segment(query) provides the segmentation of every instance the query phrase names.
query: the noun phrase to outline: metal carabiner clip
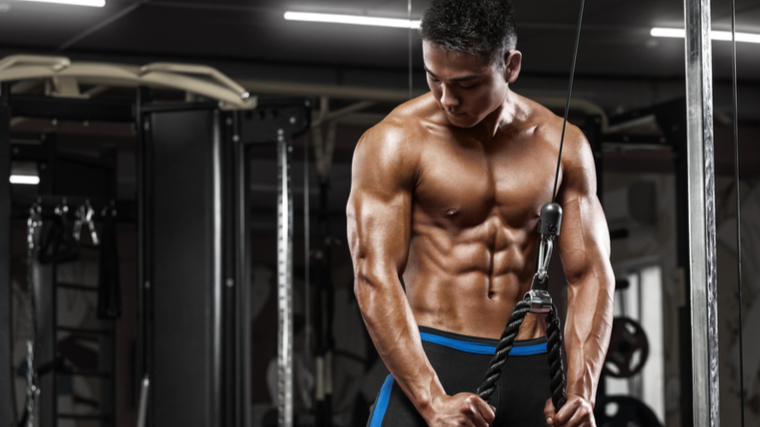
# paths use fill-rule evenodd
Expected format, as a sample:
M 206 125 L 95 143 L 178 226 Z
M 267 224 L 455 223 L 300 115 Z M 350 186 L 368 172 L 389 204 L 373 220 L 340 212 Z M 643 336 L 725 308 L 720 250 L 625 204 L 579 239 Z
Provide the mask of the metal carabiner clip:
M 548 291 L 548 268 L 551 257 L 553 246 L 553 236 L 542 236 L 539 245 L 539 253 L 537 269 L 534 275 L 531 290 L 525 294 L 524 299 L 530 303 L 530 312 L 536 314 L 541 314 L 549 312 L 553 302 L 551 296 Z
M 538 314 L 546 313 L 550 311 L 553 302 L 551 296 L 548 291 L 548 270 L 553 250 L 554 238 L 560 234 L 562 214 L 562 210 L 559 204 L 551 202 L 544 205 L 541 210 L 540 218 L 538 227 L 541 237 L 539 243 L 539 250 L 536 269 L 530 291 L 526 293 L 524 300 L 530 302 L 530 312 Z

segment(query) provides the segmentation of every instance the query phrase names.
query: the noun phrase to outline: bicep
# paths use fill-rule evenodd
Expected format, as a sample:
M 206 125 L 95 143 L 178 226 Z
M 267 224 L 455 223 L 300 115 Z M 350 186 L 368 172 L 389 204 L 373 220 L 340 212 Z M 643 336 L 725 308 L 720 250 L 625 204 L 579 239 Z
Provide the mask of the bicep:
M 352 166 L 352 184 L 347 208 L 348 226 L 348 236 L 356 275 L 382 276 L 392 271 L 397 274 L 403 271 L 408 255 L 410 234 L 412 191 L 412 169 L 403 153 L 398 152 L 394 144 L 370 139 L 364 136 L 357 147 Z
M 403 192 L 398 192 L 392 195 L 378 195 L 372 189 L 354 188 L 349 199 L 348 214 L 348 235 L 350 242 L 350 248 L 355 267 L 358 271 L 369 268 L 387 271 L 391 269 L 401 272 L 405 266 L 408 250 L 410 230 L 411 197 Z M 364 274 L 371 273 L 379 276 L 380 271 L 364 271 Z

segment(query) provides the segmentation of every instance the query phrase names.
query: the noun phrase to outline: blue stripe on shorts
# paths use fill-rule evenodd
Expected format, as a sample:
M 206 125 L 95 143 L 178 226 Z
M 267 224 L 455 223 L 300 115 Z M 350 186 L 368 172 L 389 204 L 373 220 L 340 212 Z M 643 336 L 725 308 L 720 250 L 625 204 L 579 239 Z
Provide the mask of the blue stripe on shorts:
M 493 355 L 496 349 L 496 345 L 466 341 L 424 332 L 421 332 L 422 341 L 428 342 L 444 346 L 461 351 L 469 353 L 488 355 Z M 509 354 L 511 356 L 523 356 L 541 354 L 547 352 L 547 342 L 537 344 L 521 346 L 517 345 L 512 348 Z

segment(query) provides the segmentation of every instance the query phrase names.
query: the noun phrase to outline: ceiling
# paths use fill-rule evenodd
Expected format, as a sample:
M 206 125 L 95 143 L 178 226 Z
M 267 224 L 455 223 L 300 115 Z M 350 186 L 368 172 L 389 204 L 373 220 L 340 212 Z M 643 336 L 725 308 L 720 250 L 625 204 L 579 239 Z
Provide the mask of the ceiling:
M 107 0 L 103 9 L 8 0 L 0 0 L 0 57 L 14 53 L 58 54 L 74 59 L 143 64 L 156 61 L 201 63 L 214 66 L 237 80 L 338 85 L 400 90 L 404 97 L 408 83 L 409 30 L 400 29 L 287 21 L 282 17 L 286 10 L 328 12 L 402 18 L 407 17 L 407 0 Z M 652 26 L 683 27 L 683 2 L 679 0 L 587 0 L 573 96 L 594 102 L 612 114 L 684 96 L 684 42 L 679 39 L 655 39 L 648 35 Z M 525 96 L 565 98 L 580 0 L 513 0 L 518 26 L 518 46 L 525 56 L 521 75 L 514 87 Z M 738 44 L 739 107 L 741 120 L 760 123 L 760 44 Z M 716 111 L 731 112 L 730 67 L 730 42 L 713 42 Z M 760 3 L 755 0 L 737 0 L 738 30 L 760 33 Z M 419 36 L 412 31 L 413 82 L 417 92 L 426 90 Z M 720 0 L 712 4 L 713 28 L 730 30 L 730 1 Z M 430 0 L 413 0 L 412 18 L 419 19 Z
M 104 8 L 95 8 L 0 0 L 0 36 L 0 49 L 6 52 L 37 51 L 64 53 L 88 53 L 183 58 L 382 68 L 405 68 L 408 64 L 408 30 L 398 29 L 285 21 L 282 14 L 287 10 L 347 13 L 406 18 L 408 0 L 108 0 Z M 578 65 L 578 75 L 603 76 L 670 77 L 683 75 L 683 41 L 675 39 L 652 39 L 647 32 L 653 26 L 683 27 L 683 2 L 678 0 L 588 0 L 586 8 Z M 563 75 L 568 73 L 579 2 L 559 0 L 514 0 L 519 32 L 519 47 L 525 55 L 524 73 Z M 739 44 L 739 76 L 744 81 L 760 81 L 760 45 Z M 760 3 L 754 0 L 737 0 L 739 30 L 760 32 Z M 730 43 L 714 42 L 715 78 L 730 78 Z M 712 11 L 715 29 L 730 29 L 730 2 L 714 2 Z M 429 0 L 413 0 L 413 17 L 419 19 Z M 421 67 L 420 39 L 414 34 L 414 64 Z

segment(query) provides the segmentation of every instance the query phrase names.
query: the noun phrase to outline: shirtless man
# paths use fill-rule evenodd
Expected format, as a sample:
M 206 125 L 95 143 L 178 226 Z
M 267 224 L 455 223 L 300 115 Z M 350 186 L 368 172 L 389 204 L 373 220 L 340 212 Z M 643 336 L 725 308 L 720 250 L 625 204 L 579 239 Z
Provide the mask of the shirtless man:
M 366 325 L 379 353 L 391 374 L 379 394 L 369 426 L 482 426 L 495 425 L 534 426 L 592 426 L 596 388 L 608 344 L 612 318 L 614 280 L 609 261 L 609 236 L 605 218 L 598 199 L 592 153 L 582 132 L 568 124 L 556 199 L 565 211 L 557 246 L 567 279 L 568 309 L 564 332 L 567 355 L 567 403 L 556 413 L 550 398 L 544 317 L 529 314 L 523 323 L 491 405 L 473 393 L 482 381 L 494 348 L 516 303 L 520 301 L 531 285 L 539 239 L 537 224 L 541 207 L 552 199 L 553 183 L 563 121 L 542 106 L 509 90 L 519 74 L 522 54 L 517 50 L 511 6 L 508 0 L 434 0 L 422 20 L 423 55 L 430 92 L 398 107 L 383 121 L 366 132 L 357 145 L 353 161 L 352 188 L 347 208 L 349 242 L 355 270 L 355 291 Z

